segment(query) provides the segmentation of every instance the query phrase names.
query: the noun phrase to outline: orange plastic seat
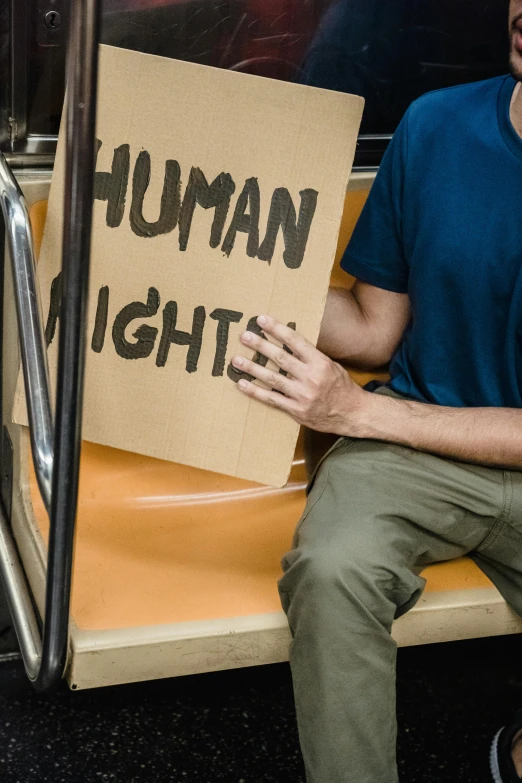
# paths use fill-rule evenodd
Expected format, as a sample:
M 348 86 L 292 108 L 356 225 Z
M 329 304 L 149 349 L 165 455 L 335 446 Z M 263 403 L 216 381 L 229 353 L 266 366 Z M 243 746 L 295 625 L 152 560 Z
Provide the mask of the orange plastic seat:
M 290 546 L 294 529 L 304 505 L 306 480 L 302 442 L 300 438 L 288 487 L 276 489 L 89 443 L 83 444 L 72 609 L 73 624 L 80 629 L 98 631 L 275 613 L 281 611 L 276 585 L 280 572 L 280 558 Z M 431 566 L 425 570 L 428 594 L 491 588 L 491 583 L 467 557 L 456 561 Z M 333 285 L 351 285 L 348 276 L 341 272 L 338 263 L 367 195 L 367 189 L 348 191 L 336 263 L 332 277 Z M 31 469 L 30 492 L 37 525 L 46 538 L 49 523 Z M 31 210 L 37 249 L 40 244 L 47 203 L 39 202 Z M 361 385 L 375 375 L 353 373 Z
M 278 611 L 280 606 L 276 588 L 281 555 L 290 547 L 293 530 L 304 505 L 305 472 L 301 439 L 288 486 L 282 491 L 89 443 L 83 444 L 72 613 L 78 627 L 91 630 L 219 618 Z M 489 581 L 471 561 L 467 558 L 426 568 L 427 591 L 444 591 L 489 586 Z M 339 268 L 339 261 L 368 194 L 365 189 L 347 193 L 337 258 L 332 277 L 332 285 L 349 286 L 354 282 Z M 47 204 L 39 201 L 31 210 L 37 253 L 40 247 Z M 47 534 L 48 522 L 32 473 L 31 492 L 35 513 L 42 533 Z M 354 376 L 362 385 L 375 375 L 353 372 Z

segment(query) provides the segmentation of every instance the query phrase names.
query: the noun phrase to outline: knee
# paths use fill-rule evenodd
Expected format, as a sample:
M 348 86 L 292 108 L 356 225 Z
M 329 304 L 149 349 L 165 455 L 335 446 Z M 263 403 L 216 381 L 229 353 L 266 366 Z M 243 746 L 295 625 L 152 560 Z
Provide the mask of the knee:
M 313 548 L 299 547 L 288 553 L 283 560 L 284 575 L 279 582 L 279 586 L 283 607 L 287 615 L 305 612 L 321 616 L 332 609 L 344 613 L 352 606 L 351 615 L 379 617 L 384 625 L 389 626 L 394 618 L 412 606 L 421 594 L 424 580 L 414 574 L 407 565 L 406 553 L 401 554 L 384 541 L 362 538 L 353 540 L 350 545 Z
M 323 548 L 313 551 L 294 550 L 286 556 L 284 564 L 285 572 L 279 583 L 279 588 L 282 606 L 287 616 L 294 640 L 299 632 L 307 638 L 315 634 L 323 635 L 328 630 L 330 636 L 342 628 L 346 633 L 355 634 L 366 629 L 377 621 L 381 629 L 390 629 L 396 610 L 393 587 L 387 574 L 386 566 L 380 561 L 377 553 L 354 547 L 343 552 Z
M 387 569 L 384 558 L 378 547 L 353 545 L 342 549 L 327 546 L 315 548 L 298 547 L 284 556 L 282 563 L 284 574 L 280 581 L 280 590 L 293 595 L 298 589 L 310 597 L 316 595 L 321 596 L 342 591 L 345 595 L 356 594 L 368 590 L 371 585 L 376 585 L 386 580 Z

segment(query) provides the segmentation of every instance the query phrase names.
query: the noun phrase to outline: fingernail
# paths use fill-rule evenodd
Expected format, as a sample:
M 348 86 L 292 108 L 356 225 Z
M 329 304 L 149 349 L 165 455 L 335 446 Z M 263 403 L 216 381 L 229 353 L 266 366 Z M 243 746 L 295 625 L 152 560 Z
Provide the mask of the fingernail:
M 239 356 L 235 356 L 232 361 L 235 366 L 242 366 L 243 364 L 243 358 Z
M 243 390 L 247 388 L 247 381 L 245 380 L 240 380 L 238 383 L 239 388 Z
M 266 316 L 262 315 L 257 318 L 257 323 L 262 326 L 267 324 L 267 320 Z
M 252 333 L 247 331 L 242 336 L 242 340 L 246 342 L 250 342 L 252 339 Z

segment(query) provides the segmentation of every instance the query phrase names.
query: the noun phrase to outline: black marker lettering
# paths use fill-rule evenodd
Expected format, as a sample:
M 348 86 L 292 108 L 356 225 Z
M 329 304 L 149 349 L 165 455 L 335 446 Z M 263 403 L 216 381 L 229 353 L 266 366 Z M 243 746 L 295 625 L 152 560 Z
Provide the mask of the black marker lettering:
M 236 383 L 243 379 L 251 381 L 254 380 L 254 376 L 243 371 L 237 370 L 230 362 L 227 368 L 227 374 L 228 378 Z M 246 329 L 260 336 L 264 339 L 267 339 L 257 321 L 258 316 L 253 316 L 248 322 Z M 263 367 L 265 367 L 268 362 L 268 357 L 256 352 L 252 360 L 255 363 Z
M 317 203 L 318 191 L 311 189 L 300 190 L 301 201 L 298 220 L 296 222 L 296 211 L 289 192 L 286 188 L 277 188 L 273 193 L 267 225 L 267 232 L 257 254 L 261 260 L 271 262 L 274 253 L 279 227 L 281 227 L 285 246 L 283 257 L 284 262 L 289 269 L 298 269 L 301 265 Z
M 204 306 L 195 307 L 193 318 L 193 324 L 191 333 L 181 331 L 176 328 L 178 309 L 176 301 L 168 301 L 163 311 L 163 329 L 155 364 L 159 367 L 165 366 L 168 356 L 171 343 L 189 346 L 186 361 L 186 372 L 191 373 L 196 372 L 202 343 L 202 337 L 206 314 Z
M 290 322 L 286 325 L 290 328 L 295 331 L 296 329 L 296 323 L 294 322 Z M 283 348 L 287 353 L 292 354 L 292 351 L 285 345 L 283 345 Z M 288 374 L 287 372 L 280 368 L 279 373 L 285 376 L 289 375 Z
M 212 376 L 218 377 L 223 375 L 229 334 L 229 327 L 230 323 L 238 323 L 244 315 L 241 312 L 218 308 L 210 314 L 211 318 L 218 321 L 216 340 L 216 348 L 212 372 Z
M 94 176 L 94 199 L 107 201 L 106 222 L 109 227 L 118 227 L 121 223 L 124 214 L 130 164 L 129 144 L 124 144 L 114 150 L 111 172 L 96 172 Z M 96 158 L 102 145 L 101 141 L 97 139 Z
M 233 217 L 222 246 L 222 250 L 228 257 L 234 247 L 237 231 L 248 233 L 247 247 L 246 251 L 248 256 L 254 258 L 258 252 L 259 244 L 259 230 L 260 196 L 259 187 L 257 179 L 253 177 L 246 180 L 244 188 L 237 201 Z M 250 212 L 246 212 L 248 206 Z
M 142 151 L 139 155 L 134 169 L 132 189 L 132 201 L 130 213 L 130 223 L 132 231 L 138 236 L 148 238 L 168 233 L 174 229 L 177 224 L 180 206 L 180 168 L 178 162 L 174 160 L 167 160 L 165 166 L 165 175 L 161 200 L 160 215 L 157 221 L 148 223 L 143 216 L 143 202 L 150 180 L 150 173 L 151 169 L 150 156 L 147 151 Z
M 134 302 L 124 307 L 116 317 L 112 331 L 112 337 L 116 351 L 122 358 L 130 360 L 149 357 L 153 349 L 158 330 L 153 327 L 143 324 L 132 334 L 138 342 L 132 343 L 128 342 L 125 337 L 125 331 L 130 322 L 136 319 L 150 317 L 157 313 L 160 301 L 158 290 L 151 287 L 148 292 L 147 303 L 139 302 Z
M 221 173 L 209 185 L 201 169 L 192 167 L 180 212 L 179 227 L 179 246 L 181 251 L 186 251 L 196 202 L 204 209 L 215 208 L 215 212 L 211 230 L 210 247 L 215 248 L 220 244 L 224 225 L 228 212 L 231 196 L 235 190 L 235 184 L 229 173 Z
M 99 291 L 95 322 L 91 343 L 91 347 L 94 352 L 100 353 L 103 349 L 107 325 L 109 297 L 109 286 L 103 286 Z
M 60 315 L 62 292 L 62 276 L 60 272 L 52 282 L 51 287 L 49 311 L 45 331 L 45 337 L 46 345 L 49 346 L 54 338 L 58 319 Z

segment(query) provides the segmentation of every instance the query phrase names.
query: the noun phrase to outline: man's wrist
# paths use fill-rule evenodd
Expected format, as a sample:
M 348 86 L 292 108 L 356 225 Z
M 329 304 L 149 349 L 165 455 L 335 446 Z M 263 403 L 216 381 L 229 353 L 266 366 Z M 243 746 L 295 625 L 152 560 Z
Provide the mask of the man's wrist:
M 361 396 L 359 404 L 353 415 L 347 435 L 352 437 L 385 440 L 407 443 L 407 403 L 402 400 L 398 400 L 388 396 L 364 391 Z

